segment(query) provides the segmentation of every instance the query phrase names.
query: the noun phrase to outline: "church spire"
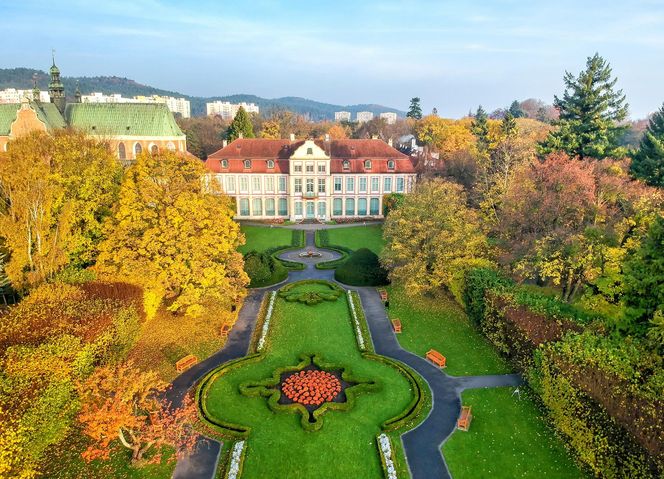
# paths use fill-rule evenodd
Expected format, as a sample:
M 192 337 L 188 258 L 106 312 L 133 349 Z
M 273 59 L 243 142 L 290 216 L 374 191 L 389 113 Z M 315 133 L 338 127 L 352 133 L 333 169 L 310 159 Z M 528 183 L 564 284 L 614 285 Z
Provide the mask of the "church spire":
M 49 91 L 50 101 L 57 107 L 61 114 L 64 114 L 66 103 L 64 88 L 64 86 L 60 78 L 60 71 L 56 65 L 54 55 L 56 50 L 52 50 L 52 56 L 53 62 L 49 71 L 50 75 Z
M 35 72 L 32 77 L 33 81 L 33 83 L 32 98 L 34 102 L 40 101 L 40 91 L 37 84 L 37 73 Z
M 82 99 L 82 97 L 80 89 L 80 84 L 78 80 L 77 81 L 76 88 L 74 96 L 75 98 L 75 102 L 77 103 L 81 103 Z

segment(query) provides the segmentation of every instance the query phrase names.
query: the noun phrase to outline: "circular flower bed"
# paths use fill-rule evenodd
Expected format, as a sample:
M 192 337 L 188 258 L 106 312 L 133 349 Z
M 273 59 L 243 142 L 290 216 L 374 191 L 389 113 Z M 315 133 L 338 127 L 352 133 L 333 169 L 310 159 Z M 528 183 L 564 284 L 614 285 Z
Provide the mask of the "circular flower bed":
M 336 396 L 342 391 L 342 385 L 338 378 L 333 374 L 326 371 L 318 370 L 302 370 L 287 377 L 281 385 L 281 389 L 284 395 L 293 401 L 305 405 L 311 405 L 318 406 L 325 402 L 333 401 Z

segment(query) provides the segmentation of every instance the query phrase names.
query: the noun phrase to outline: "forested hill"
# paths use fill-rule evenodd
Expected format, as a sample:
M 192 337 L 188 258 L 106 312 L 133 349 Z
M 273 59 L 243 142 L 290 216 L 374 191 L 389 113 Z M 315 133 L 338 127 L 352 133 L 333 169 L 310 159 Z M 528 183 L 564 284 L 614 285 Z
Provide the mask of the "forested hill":
M 359 111 L 371 111 L 376 115 L 382 112 L 393 111 L 400 116 L 405 116 L 405 112 L 395 109 L 373 104 L 348 105 L 344 106 L 324 103 L 298 97 L 287 97 L 272 99 L 266 99 L 253 95 L 243 94 L 209 97 L 197 97 L 144 85 L 127 78 L 112 76 L 84 77 L 62 77 L 68 97 L 72 101 L 77 82 L 82 93 L 101 92 L 106 94 L 117 93 L 129 98 L 138 95 L 158 95 L 184 97 L 191 101 L 192 116 L 204 115 L 206 111 L 205 103 L 210 101 L 219 100 L 235 102 L 252 102 L 257 104 L 263 113 L 278 109 L 284 109 L 308 116 L 313 120 L 334 119 L 334 111 L 349 111 L 354 114 Z M 10 69 L 0 69 L 0 89 L 10 88 L 25 89 L 33 88 L 33 74 L 37 74 L 38 87 L 43 90 L 47 90 L 49 79 L 48 73 L 41 70 L 25 68 L 14 68 Z

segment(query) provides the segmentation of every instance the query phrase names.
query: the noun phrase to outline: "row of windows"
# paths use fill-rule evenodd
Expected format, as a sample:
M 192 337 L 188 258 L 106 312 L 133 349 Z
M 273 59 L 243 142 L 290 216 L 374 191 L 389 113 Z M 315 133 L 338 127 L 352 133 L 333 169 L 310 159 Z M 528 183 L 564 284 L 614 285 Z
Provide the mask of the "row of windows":
M 125 145 L 123 142 L 119 142 L 117 147 L 117 151 L 118 157 L 121 161 L 127 159 L 127 153 Z M 134 157 L 138 156 L 143 150 L 143 146 L 138 142 L 134 142 L 133 149 Z M 159 150 L 158 146 L 154 144 L 149 144 L 149 152 L 152 154 L 157 154 Z M 175 150 L 175 143 L 169 142 L 166 147 L 170 150 Z
M 306 173 L 314 173 L 315 169 L 315 166 L 313 162 L 308 162 L 304 165 Z M 301 162 L 293 162 L 293 168 L 295 173 L 302 173 L 303 167 Z M 326 174 L 326 164 L 323 162 L 319 162 L 317 166 L 317 170 L 319 174 Z M 252 168 L 252 160 L 246 159 L 243 162 L 243 167 L 248 170 Z M 367 159 L 368 160 L 364 160 L 364 170 L 372 170 L 372 161 Z M 350 160 L 343 160 L 342 164 L 343 170 L 350 170 Z M 387 165 L 388 170 L 395 170 L 395 160 L 388 160 Z M 221 167 L 225 169 L 229 168 L 229 163 L 227 159 L 221 159 Z M 275 165 L 274 160 L 267 160 L 267 169 L 274 169 Z
M 235 176 L 223 176 L 217 177 L 220 185 L 226 193 L 236 193 L 236 186 L 240 193 L 249 193 L 251 188 L 251 193 L 260 193 L 264 191 L 270 193 L 276 192 L 287 193 L 287 176 L 276 177 L 272 176 L 265 176 L 263 180 L 261 176 L 239 176 L 236 184 Z M 350 176 L 345 178 L 345 191 L 344 187 L 344 177 L 336 176 L 333 180 L 333 193 L 340 193 L 369 193 L 380 193 L 381 177 Z M 326 178 L 294 178 L 294 193 L 326 193 Z M 397 192 L 401 193 L 405 191 L 406 184 L 404 177 L 386 177 L 382 181 L 383 193 Z
M 255 198 L 251 200 L 242 197 L 239 201 L 239 216 L 288 216 L 288 202 L 286 198 L 279 198 L 276 202 L 274 198 L 268 198 L 263 201 L 261 198 Z M 366 215 L 377 216 L 380 214 L 380 200 L 376 197 L 372 198 L 359 198 L 356 202 L 354 198 L 349 198 L 344 201 L 340 198 L 334 198 L 332 205 L 332 216 L 368 216 Z M 305 203 L 297 200 L 294 204 L 294 212 L 295 216 L 303 216 L 305 213 Z M 316 202 L 306 202 L 306 216 L 311 217 L 315 216 L 316 206 Z M 325 201 L 318 201 L 317 205 L 318 217 L 326 216 L 326 207 L 327 205 Z

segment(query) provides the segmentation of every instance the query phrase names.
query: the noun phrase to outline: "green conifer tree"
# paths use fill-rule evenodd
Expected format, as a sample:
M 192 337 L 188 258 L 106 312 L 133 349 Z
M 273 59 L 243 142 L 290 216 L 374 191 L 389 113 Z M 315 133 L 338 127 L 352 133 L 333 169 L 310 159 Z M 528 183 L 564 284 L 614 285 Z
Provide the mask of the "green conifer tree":
M 614 90 L 618 78 L 612 78 L 612 68 L 598 53 L 587 59 L 586 68 L 576 77 L 568 71 L 564 76 L 565 90 L 562 98 L 554 96 L 554 105 L 560 113 L 559 119 L 553 124 L 559 127 L 551 133 L 540 146 L 540 153 L 545 154 L 556 151 L 562 151 L 582 159 L 588 157 L 599 159 L 607 157 L 621 157 L 626 153 L 625 149 L 619 146 L 619 140 L 625 129 L 620 123 L 627 117 L 628 107 L 622 90 Z
M 526 116 L 525 112 L 522 109 L 519 102 L 515 99 L 511 104 L 508 110 L 508 111 L 513 117 L 514 118 L 521 118 Z
M 476 136 L 478 149 L 480 153 L 484 153 L 488 150 L 489 144 L 489 136 L 488 115 L 481 105 L 480 105 L 475 113 L 474 118 L 471 124 L 471 132 Z
M 406 116 L 414 119 L 418 120 L 422 118 L 422 111 L 420 103 L 420 97 L 413 97 L 410 101 L 409 109 Z
M 631 168 L 634 175 L 638 178 L 642 179 L 647 183 L 654 186 L 664 187 L 664 104 L 660 110 L 653 115 L 640 143 L 639 149 L 634 153 Z
M 250 117 L 243 107 L 240 107 L 235 117 L 229 126 L 226 133 L 228 140 L 233 141 L 241 136 L 244 138 L 253 138 L 255 137 Z

